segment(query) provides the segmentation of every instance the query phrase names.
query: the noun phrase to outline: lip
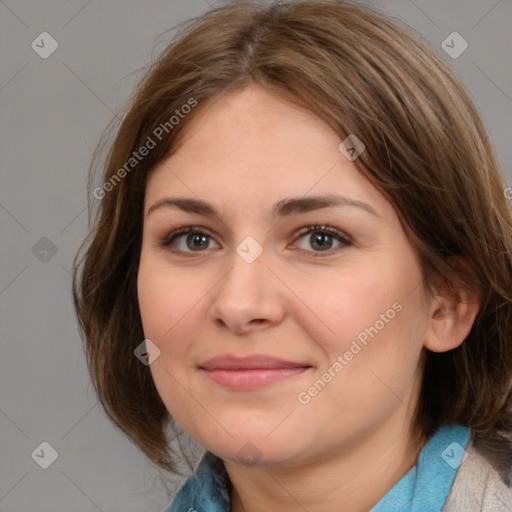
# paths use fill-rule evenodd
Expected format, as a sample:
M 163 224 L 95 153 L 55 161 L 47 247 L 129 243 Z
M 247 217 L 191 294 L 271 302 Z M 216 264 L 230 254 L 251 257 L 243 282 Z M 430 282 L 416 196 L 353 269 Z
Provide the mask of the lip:
M 199 365 L 199 368 L 213 381 L 222 386 L 233 389 L 246 390 L 254 389 L 282 381 L 301 374 L 312 367 L 307 363 L 288 361 L 283 359 L 261 355 L 255 355 L 242 357 L 230 355 L 226 355 L 211 359 Z
M 288 361 L 280 358 L 262 355 L 238 356 L 228 354 L 210 359 L 205 362 L 200 364 L 199 367 L 206 370 L 243 370 L 266 369 L 288 369 L 308 367 L 311 365 L 305 363 Z

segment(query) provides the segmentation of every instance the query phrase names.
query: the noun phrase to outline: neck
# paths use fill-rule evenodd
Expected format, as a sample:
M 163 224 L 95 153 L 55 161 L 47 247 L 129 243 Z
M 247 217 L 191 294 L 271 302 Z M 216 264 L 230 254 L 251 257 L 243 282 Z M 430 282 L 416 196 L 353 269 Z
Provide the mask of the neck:
M 350 446 L 340 446 L 324 456 L 316 457 L 314 461 L 286 468 L 273 466 L 261 467 L 247 467 L 224 461 L 233 487 L 231 497 L 231 512 L 266 512 L 270 510 L 279 510 L 283 512 L 302 510 L 322 510 L 322 512 L 367 512 L 415 465 L 418 455 L 426 441 L 412 451 L 410 444 L 411 434 L 409 425 L 410 421 L 405 421 L 404 414 L 396 418 L 391 418 L 362 439 L 352 442 Z

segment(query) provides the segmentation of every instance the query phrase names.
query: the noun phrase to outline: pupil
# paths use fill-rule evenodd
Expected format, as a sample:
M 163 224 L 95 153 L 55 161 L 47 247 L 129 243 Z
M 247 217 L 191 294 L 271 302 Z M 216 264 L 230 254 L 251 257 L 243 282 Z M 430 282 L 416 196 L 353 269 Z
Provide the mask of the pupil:
M 193 247 L 200 247 L 202 241 L 204 243 L 206 236 L 204 235 L 193 235 Z
M 325 237 L 329 238 L 330 236 L 331 235 L 323 234 L 316 234 L 314 239 L 315 243 L 316 243 L 322 248 L 323 248 L 329 245 L 329 243 L 322 243 L 325 242 Z

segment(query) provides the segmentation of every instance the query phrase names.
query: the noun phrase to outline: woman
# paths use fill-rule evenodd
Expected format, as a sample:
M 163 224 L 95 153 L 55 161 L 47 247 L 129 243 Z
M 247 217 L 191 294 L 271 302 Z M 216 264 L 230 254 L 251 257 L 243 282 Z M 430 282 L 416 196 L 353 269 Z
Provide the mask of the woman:
M 466 93 L 444 64 L 409 32 L 372 10 L 341 1 L 305 1 L 260 6 L 245 2 L 214 9 L 186 27 L 153 65 L 138 88 L 105 160 L 102 185 L 93 192 L 102 202 L 84 256 L 75 265 L 74 294 L 92 378 L 105 412 L 159 467 L 174 471 L 179 458 L 171 449 L 167 427 L 183 430 L 208 450 L 191 477 L 180 490 L 168 511 L 342 510 L 346 512 L 511 510 L 510 467 L 511 450 L 512 286 L 512 215 L 504 193 L 506 186 L 481 121 Z

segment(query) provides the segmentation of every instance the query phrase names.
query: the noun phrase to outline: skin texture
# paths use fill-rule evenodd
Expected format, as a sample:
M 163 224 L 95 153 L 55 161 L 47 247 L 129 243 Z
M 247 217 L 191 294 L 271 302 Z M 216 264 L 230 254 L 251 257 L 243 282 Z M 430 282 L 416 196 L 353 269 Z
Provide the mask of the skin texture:
M 145 336 L 158 346 L 160 354 L 150 367 L 158 392 L 172 416 L 194 439 L 223 459 L 233 485 L 232 506 L 233 511 L 308 510 L 368 511 L 414 465 L 421 446 L 413 453 L 407 449 L 412 413 L 418 398 L 422 369 L 418 364 L 423 347 L 440 352 L 457 347 L 469 333 L 479 302 L 465 290 L 428 299 L 421 285 L 419 262 L 390 202 L 359 173 L 355 165 L 337 149 L 342 140 L 327 124 L 312 114 L 288 103 L 254 84 L 242 91 L 225 95 L 206 106 L 190 123 L 181 148 L 154 168 L 148 177 L 144 208 L 144 230 L 138 281 L 138 295 Z M 302 374 L 251 391 L 229 390 L 215 383 L 198 367 L 208 359 L 225 354 L 240 355 L 263 354 L 310 365 Z M 367 203 L 376 215 L 357 207 L 331 207 L 280 218 L 271 216 L 271 206 L 285 198 L 335 193 Z M 164 206 L 147 213 L 150 207 L 165 197 L 197 197 L 213 204 L 221 215 L 210 217 Z M 332 366 L 348 350 L 359 334 L 382 318 L 395 303 L 401 309 L 368 341 L 338 373 Z M 327 236 L 323 248 L 315 243 L 315 233 L 298 234 L 303 227 L 329 224 L 351 240 L 349 246 Z M 200 225 L 207 236 L 198 249 L 193 250 L 194 233 L 182 235 L 169 247 L 160 244 L 175 228 Z M 250 235 L 264 251 L 250 264 L 235 250 Z M 298 400 L 330 367 L 335 376 L 305 404 Z M 239 453 L 248 442 L 254 460 L 244 463 Z

